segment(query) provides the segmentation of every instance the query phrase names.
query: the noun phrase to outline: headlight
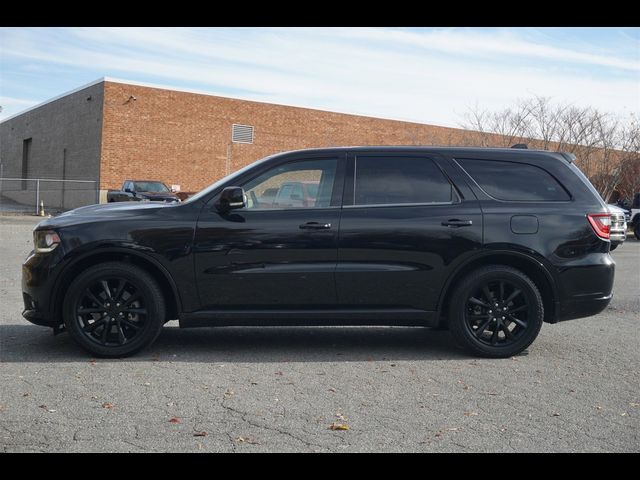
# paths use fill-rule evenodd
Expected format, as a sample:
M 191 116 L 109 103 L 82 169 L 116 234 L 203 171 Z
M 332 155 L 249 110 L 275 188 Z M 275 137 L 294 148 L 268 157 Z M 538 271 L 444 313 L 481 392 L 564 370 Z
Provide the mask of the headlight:
M 52 251 L 59 245 L 61 241 L 59 235 L 55 231 L 51 230 L 35 230 L 34 233 L 34 245 L 36 253 L 47 253 Z

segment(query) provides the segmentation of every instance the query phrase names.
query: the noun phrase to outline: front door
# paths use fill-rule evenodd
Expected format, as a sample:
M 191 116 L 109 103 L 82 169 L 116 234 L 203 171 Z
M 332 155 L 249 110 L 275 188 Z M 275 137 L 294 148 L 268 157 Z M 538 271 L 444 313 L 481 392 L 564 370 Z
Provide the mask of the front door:
M 238 308 L 251 309 L 327 306 L 336 304 L 335 271 L 337 259 L 337 238 L 340 216 L 340 203 L 343 180 L 344 160 L 339 158 L 314 158 L 289 159 L 272 167 L 239 185 L 244 188 L 247 199 L 247 207 L 222 213 L 213 206 L 215 198 L 204 208 L 198 221 L 194 248 L 197 283 L 202 309 Z
M 336 279 L 339 304 L 346 307 L 371 308 L 414 309 L 434 312 L 444 283 L 454 267 L 482 246 L 482 215 L 477 199 L 463 181 L 452 183 L 452 177 L 458 174 L 446 160 L 427 155 L 404 154 L 386 154 L 373 152 L 354 155 L 350 160 L 350 171 L 346 179 L 343 211 L 341 221 Z

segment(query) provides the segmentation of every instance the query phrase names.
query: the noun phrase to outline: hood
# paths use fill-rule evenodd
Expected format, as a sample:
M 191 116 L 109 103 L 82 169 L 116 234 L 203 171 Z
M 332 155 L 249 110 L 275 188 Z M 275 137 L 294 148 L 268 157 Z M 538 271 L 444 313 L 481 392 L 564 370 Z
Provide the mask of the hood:
M 173 200 L 179 198 L 171 192 L 142 192 L 137 192 L 137 195 L 152 200 L 162 200 L 169 199 Z
M 57 227 L 82 223 L 98 221 L 105 219 L 131 217 L 146 215 L 163 208 L 169 208 L 180 205 L 179 203 L 162 203 L 140 202 L 114 202 L 116 203 L 98 204 L 81 207 L 65 212 L 54 217 L 48 218 L 39 223 L 36 228 Z

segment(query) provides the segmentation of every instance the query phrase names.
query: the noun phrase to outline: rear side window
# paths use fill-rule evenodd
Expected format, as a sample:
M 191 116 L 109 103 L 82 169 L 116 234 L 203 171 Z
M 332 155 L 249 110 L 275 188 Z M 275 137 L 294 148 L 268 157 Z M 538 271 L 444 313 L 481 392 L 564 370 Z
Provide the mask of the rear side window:
M 459 163 L 485 192 L 496 199 L 510 201 L 563 201 L 570 200 L 570 196 L 560 183 L 544 169 L 533 165 L 504 161 L 482 160 L 467 160 L 457 159 Z
M 380 205 L 403 204 L 440 203 L 453 202 L 453 188 L 449 181 L 432 160 L 425 158 L 388 156 L 360 156 L 356 158 L 354 190 L 354 205 Z

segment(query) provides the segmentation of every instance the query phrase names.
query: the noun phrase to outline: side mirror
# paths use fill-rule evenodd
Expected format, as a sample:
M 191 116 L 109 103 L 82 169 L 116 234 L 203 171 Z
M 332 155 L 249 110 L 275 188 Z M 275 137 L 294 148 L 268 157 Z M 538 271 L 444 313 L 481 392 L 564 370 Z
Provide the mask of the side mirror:
M 246 205 L 244 190 L 240 187 L 235 187 L 231 186 L 223 189 L 216 204 L 216 207 L 219 211 L 224 212 L 234 209 L 244 208 Z
M 134 193 L 131 189 L 127 188 L 126 187 L 124 191 L 127 193 Z

